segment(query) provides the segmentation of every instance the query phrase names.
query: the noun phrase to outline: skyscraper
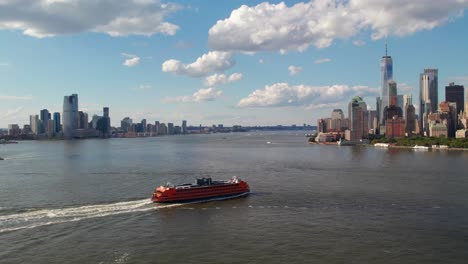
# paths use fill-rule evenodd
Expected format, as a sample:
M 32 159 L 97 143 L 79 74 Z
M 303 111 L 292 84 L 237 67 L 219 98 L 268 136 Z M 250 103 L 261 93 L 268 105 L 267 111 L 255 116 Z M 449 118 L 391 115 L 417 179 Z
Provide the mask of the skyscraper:
M 37 115 L 30 115 L 30 126 L 33 133 L 36 134 L 36 135 L 40 133 L 40 123 L 39 116 Z
M 328 125 L 327 126 L 327 130 L 336 131 L 341 131 L 343 127 L 343 121 L 345 118 L 342 109 L 334 109 L 332 112 L 331 117 L 332 118 L 328 119 L 330 124 Z
M 55 131 L 53 132 L 57 133 L 61 131 L 61 117 L 59 112 L 55 112 L 53 115 L 54 125 L 54 129 Z
M 78 123 L 79 124 L 78 128 L 83 129 L 87 129 L 88 127 L 88 114 L 82 111 L 80 111 L 78 112 L 79 116 Z
M 405 122 L 405 131 L 409 137 L 411 135 L 416 131 L 416 117 L 415 108 L 413 104 L 411 103 L 405 106 L 406 117 Z
M 133 123 L 133 120 L 131 118 L 127 117 L 125 117 L 121 122 L 121 128 L 124 132 L 128 132 L 130 128 Z
M 359 140 L 368 135 L 368 122 L 367 105 L 360 96 L 354 96 L 348 106 L 350 123 L 350 133 L 351 131 L 350 140 L 355 141 Z
M 404 95 L 403 96 L 403 108 L 402 106 L 403 112 L 403 119 L 406 119 L 407 115 L 406 109 L 407 111 L 407 105 L 411 105 L 413 104 L 412 101 L 412 95 L 410 94 L 406 94 Z
M 182 122 L 182 134 L 187 134 L 188 130 L 187 132 L 187 122 L 188 121 L 184 120 Z
M 429 128 L 428 126 L 427 119 L 429 114 L 437 112 L 438 100 L 438 69 L 424 69 L 424 73 L 420 73 L 420 102 L 419 106 L 420 116 L 419 114 L 420 122 L 420 126 L 421 134 L 425 134 L 428 135 Z
M 405 95 L 404 96 L 404 103 L 403 118 L 406 122 L 405 127 L 405 131 L 408 136 L 412 135 L 416 130 L 416 115 L 415 108 L 412 102 L 412 96 L 411 94 L 407 94 Z
M 398 95 L 397 93 L 396 98 L 396 105 L 402 109 L 403 111 L 403 120 L 405 117 L 405 108 L 404 95 L 402 94 Z
M 40 133 L 45 133 L 49 132 L 47 130 L 48 126 L 48 122 L 50 118 L 50 114 L 48 110 L 46 109 L 44 109 L 40 111 L 40 121 L 41 119 L 40 128 Z
M 142 131 L 140 132 L 146 132 L 147 120 L 146 119 L 142 119 L 141 122 Z
M 457 113 L 458 115 L 462 110 L 463 112 L 464 102 L 464 87 L 461 85 L 456 85 L 452 81 L 452 83 L 445 87 L 445 101 L 448 102 L 452 102 L 456 103 Z
M 377 111 L 373 110 L 372 110 L 370 111 L 369 112 L 368 128 L 370 129 L 373 129 L 375 134 L 375 130 L 378 125 L 377 121 L 378 119 L 377 115 Z
M 160 122 L 159 121 L 155 121 L 155 133 L 156 135 L 160 134 Z
M 167 128 L 167 134 L 172 135 L 174 134 L 174 124 L 172 123 L 168 123 Z
M 384 110 L 384 118 L 386 119 L 385 124 L 385 134 L 387 138 L 397 138 L 405 136 L 405 121 L 402 119 L 403 113 L 402 109 L 397 105 L 397 85 L 395 81 L 392 80 L 388 82 L 388 90 L 389 104 Z
M 103 117 L 97 119 L 96 129 L 100 132 L 100 136 L 106 138 L 110 136 L 111 132 L 110 120 L 109 111 L 109 107 L 104 107 L 103 110 Z
M 388 81 L 393 80 L 393 61 L 391 56 L 388 56 L 387 43 L 386 46 L 385 57 L 384 55 L 381 59 L 380 67 L 381 65 L 381 91 L 379 115 L 380 124 L 385 125 L 385 118 L 383 118 L 384 113 L 383 110 L 389 105 L 388 88 Z
M 74 134 L 74 130 L 77 129 L 78 123 L 78 96 L 77 94 L 73 94 L 70 96 L 65 96 L 64 98 L 63 109 L 63 129 L 64 137 L 65 139 L 69 139 L 73 138 Z

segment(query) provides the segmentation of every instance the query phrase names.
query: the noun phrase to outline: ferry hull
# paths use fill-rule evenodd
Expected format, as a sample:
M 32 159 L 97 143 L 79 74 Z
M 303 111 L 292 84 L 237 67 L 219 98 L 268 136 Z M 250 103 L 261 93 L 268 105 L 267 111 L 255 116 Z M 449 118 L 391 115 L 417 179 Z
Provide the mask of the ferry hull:
M 185 200 L 173 200 L 159 201 L 153 200 L 154 203 L 168 203 L 166 204 L 173 203 L 187 203 L 202 202 L 206 201 L 207 202 L 211 201 L 224 200 L 234 199 L 244 197 L 250 194 L 250 192 L 243 192 L 245 193 L 234 194 L 219 196 L 212 197 L 200 198 Z
M 236 182 L 215 183 L 215 184 L 188 186 L 183 185 L 174 187 L 157 187 L 151 199 L 154 203 L 179 203 L 217 199 L 231 199 L 247 195 L 250 192 L 249 185 L 245 182 L 241 180 L 237 180 Z

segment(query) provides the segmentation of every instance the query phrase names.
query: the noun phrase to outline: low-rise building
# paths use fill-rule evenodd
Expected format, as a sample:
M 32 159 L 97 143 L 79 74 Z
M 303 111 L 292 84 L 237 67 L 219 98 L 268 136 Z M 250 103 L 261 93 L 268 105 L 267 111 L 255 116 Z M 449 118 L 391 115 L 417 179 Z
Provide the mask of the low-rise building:
M 386 127 L 386 132 L 385 134 L 387 138 L 400 138 L 405 137 L 405 130 L 406 124 L 405 120 L 400 117 L 396 115 L 394 115 L 392 119 L 387 119 L 385 129 Z
M 8 135 L 11 136 L 18 136 L 22 133 L 21 132 L 20 128 L 18 124 L 9 124 L 8 127 Z
M 448 136 L 448 132 L 447 127 L 445 124 L 441 123 L 435 123 L 430 126 L 430 136 L 433 137 L 439 137 L 443 136 L 447 137 Z
M 457 130 L 456 133 L 456 138 L 468 138 L 468 129 L 460 129 L 462 130 Z

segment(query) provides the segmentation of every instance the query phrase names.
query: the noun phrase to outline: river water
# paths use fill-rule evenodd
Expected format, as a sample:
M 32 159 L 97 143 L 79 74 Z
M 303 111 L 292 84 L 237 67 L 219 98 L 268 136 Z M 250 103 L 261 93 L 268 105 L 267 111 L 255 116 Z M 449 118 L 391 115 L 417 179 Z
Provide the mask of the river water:
M 0 263 L 467 263 L 468 257 L 468 151 L 415 151 L 408 149 L 391 150 L 362 147 L 307 145 L 304 134 L 295 132 L 257 132 L 126 139 L 59 141 L 26 141 L 13 145 L 0 145 L 0 156 L 6 159 L 0 162 Z M 247 197 L 231 200 L 189 204 L 154 205 L 149 200 L 155 186 L 160 184 L 193 182 L 197 177 L 210 176 L 218 180 L 227 179 L 235 175 L 250 183 L 252 193 Z

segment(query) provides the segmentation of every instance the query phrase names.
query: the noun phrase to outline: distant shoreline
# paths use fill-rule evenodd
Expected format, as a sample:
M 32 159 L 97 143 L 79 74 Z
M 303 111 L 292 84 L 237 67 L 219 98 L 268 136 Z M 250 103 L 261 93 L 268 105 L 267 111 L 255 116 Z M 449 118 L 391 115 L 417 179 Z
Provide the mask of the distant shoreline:
M 461 151 L 468 151 L 468 148 L 436 148 L 428 147 L 428 149 L 414 149 L 414 146 L 404 146 L 390 145 L 387 147 L 382 147 L 376 146 L 372 144 L 361 144 L 356 146 L 360 146 L 373 147 L 383 149 L 395 148 L 396 149 L 411 149 L 423 151 L 435 150 L 440 151 L 446 151 L 450 150 Z M 316 142 L 308 142 L 309 144 L 320 145 L 325 145 L 329 146 L 330 145 L 335 146 L 339 146 L 337 142 L 318 143 Z

